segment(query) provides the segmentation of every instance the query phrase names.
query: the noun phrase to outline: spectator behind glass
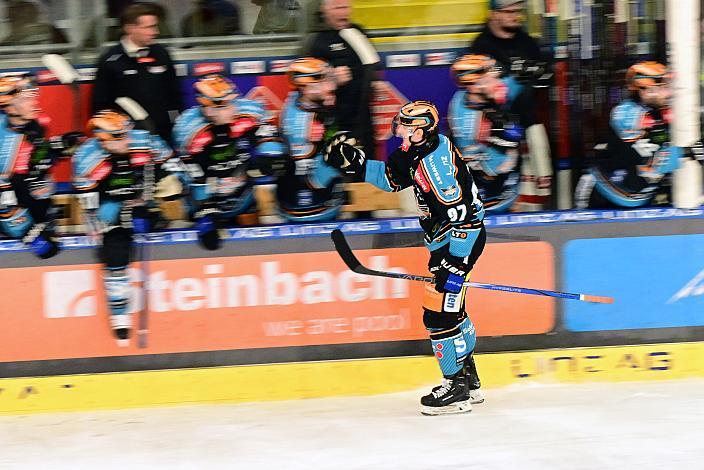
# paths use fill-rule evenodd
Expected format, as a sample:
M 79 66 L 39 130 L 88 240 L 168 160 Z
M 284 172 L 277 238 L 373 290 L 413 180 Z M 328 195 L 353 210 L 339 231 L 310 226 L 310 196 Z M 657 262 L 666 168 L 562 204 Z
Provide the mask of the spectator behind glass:
M 523 30 L 523 23 L 525 2 L 512 0 L 490 0 L 489 4 L 490 10 L 487 25 L 471 44 L 469 48 L 472 53 L 488 55 L 496 60 L 505 74 L 514 77 L 522 88 L 510 110 L 519 116 L 521 125 L 525 128 L 529 152 L 524 158 L 518 210 L 542 209 L 551 193 L 552 165 L 548 138 L 544 126 L 538 122 L 535 112 L 537 105 L 533 88 L 543 75 L 545 64 L 541 56 L 540 48 L 534 39 Z
M 324 59 L 333 66 L 337 85 L 335 118 L 340 129 L 350 131 L 361 143 L 368 158 L 374 158 L 374 136 L 370 106 L 373 95 L 373 85 L 380 66 L 379 57 L 361 27 L 350 22 L 351 8 L 351 0 L 321 0 L 319 9 L 322 26 L 319 31 L 313 33 L 305 39 L 301 55 Z M 366 64 L 362 63 L 364 57 L 368 58 Z
M 181 32 L 183 37 L 216 36 L 221 36 L 235 34 L 241 34 L 240 19 L 240 13 L 238 7 L 224 0 L 194 0 L 190 11 L 181 19 Z
M 108 8 L 107 17 L 101 18 L 94 18 L 90 23 L 87 29 L 87 34 L 82 46 L 88 48 L 93 48 L 98 46 L 98 28 L 101 27 L 105 28 L 104 42 L 114 42 L 119 40 L 122 35 L 122 29 L 119 19 L 126 7 L 134 3 L 134 0 L 108 0 L 107 5 Z M 173 34 L 168 22 L 168 12 L 165 7 L 159 4 L 151 2 L 142 2 L 147 3 L 153 7 L 159 19 L 159 38 L 172 38 Z
M 253 34 L 281 33 L 292 33 L 297 31 L 299 22 L 303 21 L 303 10 L 298 0 L 251 0 L 253 4 L 261 7 L 253 30 Z
M 40 20 L 40 11 L 38 6 L 31 2 L 27 1 L 8 1 L 6 8 L 9 33 L 2 40 L 0 46 L 45 44 L 64 43 L 68 42 L 66 36 L 57 28 L 50 24 L 45 23 Z
M 146 3 L 136 3 L 127 7 L 123 13 L 121 22 L 124 34 L 119 43 L 106 51 L 99 60 L 95 81 L 92 106 L 95 111 L 116 107 L 115 99 L 124 96 L 134 99 L 148 111 L 159 135 L 170 142 L 172 121 L 182 108 L 181 92 L 172 61 L 167 50 L 155 42 L 159 34 L 159 21 L 158 12 L 153 5 Z

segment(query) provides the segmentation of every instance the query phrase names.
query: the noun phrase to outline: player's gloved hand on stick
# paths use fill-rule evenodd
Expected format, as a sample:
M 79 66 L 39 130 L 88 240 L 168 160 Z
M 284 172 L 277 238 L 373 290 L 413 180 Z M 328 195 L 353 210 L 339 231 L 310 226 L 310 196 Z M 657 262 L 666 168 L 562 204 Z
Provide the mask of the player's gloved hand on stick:
M 343 131 L 335 134 L 328 142 L 323 153 L 323 158 L 326 163 L 332 167 L 339 169 L 346 174 L 351 175 L 358 175 L 364 170 L 366 159 L 364 151 L 356 147 L 357 141 L 349 132 Z
M 462 289 L 466 276 L 469 271 L 468 266 L 458 259 L 450 256 L 446 256 L 440 260 L 439 265 L 433 267 L 429 270 L 435 275 L 435 289 L 439 292 L 459 293 Z
M 212 251 L 218 249 L 221 245 L 221 241 L 217 227 L 216 219 L 217 209 L 213 208 L 206 208 L 199 211 L 195 214 L 195 226 L 199 242 L 203 248 Z

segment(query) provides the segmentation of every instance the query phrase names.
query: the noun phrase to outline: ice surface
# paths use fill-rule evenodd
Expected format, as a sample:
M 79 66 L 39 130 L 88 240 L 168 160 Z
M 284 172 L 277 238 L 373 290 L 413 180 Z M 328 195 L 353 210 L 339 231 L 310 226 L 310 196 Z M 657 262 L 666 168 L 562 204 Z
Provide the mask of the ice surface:
M 0 417 L 0 469 L 282 469 L 440 469 L 542 469 L 704 469 L 704 380 L 677 381 L 610 384 L 552 385 L 525 384 L 484 391 L 488 399 L 470 414 L 434 417 L 420 416 L 418 399 L 426 390 L 381 396 L 319 399 L 240 405 L 216 405 Z

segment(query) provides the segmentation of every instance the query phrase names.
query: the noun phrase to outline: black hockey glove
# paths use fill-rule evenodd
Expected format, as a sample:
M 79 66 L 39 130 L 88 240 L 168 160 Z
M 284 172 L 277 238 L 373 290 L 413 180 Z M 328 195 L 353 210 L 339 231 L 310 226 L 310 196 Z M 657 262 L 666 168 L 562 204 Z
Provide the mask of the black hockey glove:
M 541 61 L 529 60 L 518 57 L 510 58 L 509 74 L 514 76 L 519 83 L 523 84 L 534 83 L 543 77 L 546 69 L 546 63 Z
M 524 135 L 524 131 L 522 127 L 509 119 L 509 117 L 503 113 L 496 112 L 486 114 L 492 125 L 489 136 L 487 139 L 487 143 L 504 151 L 517 148 Z
M 52 137 L 50 141 L 50 145 L 53 151 L 57 152 L 59 155 L 67 157 L 73 155 L 82 142 L 86 139 L 83 133 L 76 131 L 65 133 L 60 136 Z
M 344 173 L 350 175 L 355 175 L 363 177 L 363 172 L 365 168 L 366 158 L 364 151 L 356 147 L 357 143 L 356 139 L 348 132 L 342 131 L 333 135 L 326 145 L 323 155 L 324 161 L 332 167 L 340 170 Z
M 443 293 L 447 292 L 452 293 L 459 293 L 462 289 L 465 278 L 469 271 L 468 266 L 458 259 L 450 256 L 441 259 L 440 264 L 431 268 L 430 272 L 434 274 L 435 278 L 435 288 L 438 292 Z
M 53 232 L 49 229 L 45 223 L 40 223 L 34 225 L 27 233 L 22 240 L 25 245 L 29 247 L 32 252 L 41 259 L 47 259 L 56 255 L 60 250 L 60 246 L 53 236 Z
M 212 251 L 220 248 L 221 242 L 217 226 L 216 217 L 219 212 L 216 208 L 207 207 L 197 212 L 194 217 L 195 219 L 195 226 L 199 242 L 206 250 Z
M 158 206 L 138 206 L 133 208 L 132 219 L 133 230 L 135 233 L 144 234 L 148 233 L 154 230 L 159 221 L 160 213 Z
M 247 176 L 251 178 L 258 178 L 268 176 L 278 178 L 284 175 L 291 161 L 290 157 L 286 155 L 278 155 L 274 156 L 259 156 L 252 158 L 249 160 L 246 172 Z

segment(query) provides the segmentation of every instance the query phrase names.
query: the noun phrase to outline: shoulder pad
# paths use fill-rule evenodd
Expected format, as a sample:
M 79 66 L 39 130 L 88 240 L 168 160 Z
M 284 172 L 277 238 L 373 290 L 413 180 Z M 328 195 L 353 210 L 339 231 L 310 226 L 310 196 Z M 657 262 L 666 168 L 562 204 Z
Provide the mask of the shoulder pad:
M 90 171 L 94 168 L 109 156 L 107 152 L 103 149 L 95 138 L 90 138 L 80 145 L 74 154 L 72 159 L 73 167 L 73 172 L 76 177 L 82 177 L 90 173 Z
M 0 127 L 0 175 L 7 177 L 11 174 L 14 168 L 16 157 L 23 139 L 23 136 L 4 127 Z
M 173 137 L 175 145 L 180 152 L 186 152 L 185 148 L 196 133 L 201 129 L 209 124 L 205 117 L 202 114 L 199 106 L 195 106 L 190 108 L 179 115 L 175 122 L 173 130 Z
M 174 154 L 173 150 L 160 136 L 156 135 L 150 135 L 151 140 L 150 145 L 156 162 L 159 163 L 168 159 Z
M 642 136 L 644 132 L 643 125 L 643 119 L 646 114 L 646 109 L 642 106 L 632 101 L 627 100 L 614 107 L 611 113 L 610 122 L 611 127 L 621 139 L 626 141 L 635 140 Z
M 139 129 L 134 129 L 129 131 L 128 135 L 130 139 L 129 146 L 130 149 L 142 149 L 150 147 L 151 135 L 148 131 Z
M 237 114 L 241 116 L 244 115 L 252 116 L 259 122 L 269 119 L 269 113 L 260 102 L 253 100 L 245 98 L 237 98 L 235 101 L 237 112 Z
M 438 200 L 446 204 L 453 203 L 461 199 L 462 193 L 461 189 L 456 178 L 457 167 L 455 166 L 452 146 L 448 138 L 440 134 L 440 141 L 437 149 L 425 157 L 421 162 L 422 170 L 434 193 Z

